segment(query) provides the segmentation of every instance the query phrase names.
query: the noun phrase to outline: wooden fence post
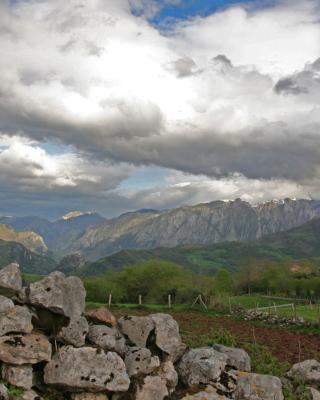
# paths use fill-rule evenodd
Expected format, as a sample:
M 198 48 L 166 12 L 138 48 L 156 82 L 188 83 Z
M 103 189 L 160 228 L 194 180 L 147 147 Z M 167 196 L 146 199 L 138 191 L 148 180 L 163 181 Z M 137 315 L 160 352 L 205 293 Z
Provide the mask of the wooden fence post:
M 139 305 L 142 305 L 142 295 L 139 295 Z
M 112 301 L 112 295 L 110 292 L 108 301 L 109 309 L 111 307 Z
M 171 294 L 169 294 L 168 297 L 168 306 L 170 310 L 171 307 Z

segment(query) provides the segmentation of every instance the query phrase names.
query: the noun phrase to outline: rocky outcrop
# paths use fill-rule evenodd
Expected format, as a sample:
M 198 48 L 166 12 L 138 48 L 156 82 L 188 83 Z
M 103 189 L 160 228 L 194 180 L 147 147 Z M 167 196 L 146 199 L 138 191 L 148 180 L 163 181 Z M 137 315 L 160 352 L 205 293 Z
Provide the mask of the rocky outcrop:
M 0 223 L 0 239 L 7 241 L 15 242 L 20 243 L 30 250 L 36 253 L 43 254 L 47 253 L 48 249 L 42 237 L 38 234 L 34 232 L 30 231 L 26 231 L 18 232 L 6 225 Z
M 263 236 L 291 229 L 320 216 L 319 201 L 285 199 L 281 201 L 273 201 L 255 206 L 239 199 L 232 201 L 219 201 L 174 209 L 161 212 L 151 210 L 147 212 L 145 210 L 124 214 L 117 218 L 112 219 L 86 230 L 83 235 L 77 238 L 69 249 L 69 253 L 80 252 L 89 260 L 96 260 L 123 249 L 142 249 L 162 247 L 173 247 L 187 245 L 207 245 L 227 241 L 251 240 L 258 239 Z
M 1 376 L 5 385 L 0 386 L 0 399 L 9 400 L 6 384 L 24 391 L 19 398 L 26 400 L 41 400 L 46 398 L 77 400 L 268 400 L 283 400 L 281 380 L 276 377 L 251 373 L 250 357 L 244 350 L 215 344 L 211 347 L 189 349 L 183 344 L 177 323 L 169 314 L 153 314 L 146 317 L 125 316 L 117 322 L 110 310 L 104 309 L 84 313 L 85 292 L 81 280 L 72 277 L 68 278 L 58 271 L 27 288 L 21 288 L 21 278 L 18 266 L 12 265 L 2 271 L 0 284 L 12 299 L 0 295 L 0 346 Z M 293 366 L 283 381 L 295 388 L 295 382 L 299 381 L 308 386 L 311 398 L 317 400 L 320 383 L 320 364 L 313 359 Z M 17 290 L 24 295 L 17 296 Z

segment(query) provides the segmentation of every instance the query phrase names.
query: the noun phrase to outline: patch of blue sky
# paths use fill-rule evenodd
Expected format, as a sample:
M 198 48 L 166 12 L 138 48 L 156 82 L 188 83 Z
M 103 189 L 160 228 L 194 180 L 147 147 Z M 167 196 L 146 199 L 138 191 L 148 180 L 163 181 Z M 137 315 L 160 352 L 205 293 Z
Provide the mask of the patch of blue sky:
M 175 1 L 161 0 L 155 0 L 160 10 L 149 20 L 152 24 L 160 27 L 167 24 L 171 25 L 178 21 L 190 19 L 198 16 L 203 17 L 210 15 L 216 12 L 238 4 L 249 7 L 253 9 L 268 7 L 276 4 L 279 0 L 179 0 Z
M 170 174 L 170 170 L 164 168 L 152 166 L 142 166 L 144 167 L 139 167 L 125 180 L 120 184 L 119 189 L 126 190 L 142 190 L 147 189 L 154 186 L 163 186 L 167 184 L 167 179 Z
M 37 146 L 38 146 L 45 150 L 46 152 L 47 153 L 51 155 L 58 155 L 72 153 L 74 152 L 74 150 L 73 146 L 56 143 L 48 142 L 49 143 L 45 143 L 37 144 Z

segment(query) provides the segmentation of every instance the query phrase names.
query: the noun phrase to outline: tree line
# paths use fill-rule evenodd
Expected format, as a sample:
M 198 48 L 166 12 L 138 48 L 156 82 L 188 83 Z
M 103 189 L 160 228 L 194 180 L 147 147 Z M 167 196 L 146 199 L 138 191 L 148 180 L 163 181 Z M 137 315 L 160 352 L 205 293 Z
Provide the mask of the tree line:
M 119 303 L 137 303 L 140 295 L 144 303 L 153 304 L 167 304 L 169 294 L 173 303 L 180 304 L 192 303 L 196 296 L 201 293 L 205 298 L 232 295 L 256 293 L 302 298 L 320 299 L 320 286 L 319 261 L 302 261 L 298 263 L 294 263 L 290 260 L 279 263 L 266 260 L 247 259 L 243 264 L 238 272 L 232 273 L 225 269 L 221 269 L 213 276 L 200 275 L 179 266 L 174 263 L 160 260 L 153 260 L 142 262 L 130 267 L 125 268 L 119 272 L 110 272 L 102 276 L 84 278 L 88 301 L 105 303 L 108 295 L 112 293 L 113 301 Z

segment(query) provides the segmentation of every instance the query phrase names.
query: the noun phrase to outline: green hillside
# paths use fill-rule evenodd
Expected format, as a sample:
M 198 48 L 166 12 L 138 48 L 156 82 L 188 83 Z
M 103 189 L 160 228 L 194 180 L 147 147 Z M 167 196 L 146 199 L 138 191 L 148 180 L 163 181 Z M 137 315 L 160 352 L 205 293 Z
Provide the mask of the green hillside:
M 92 263 L 87 264 L 77 271 L 83 276 L 104 274 L 107 271 L 119 271 L 125 266 L 133 265 L 139 262 L 154 259 L 158 259 L 175 262 L 175 263 L 199 273 L 208 274 L 213 274 L 222 267 L 224 267 L 232 271 L 236 271 L 245 263 L 248 258 L 254 258 L 260 260 L 270 260 L 280 262 L 289 258 L 294 260 L 313 259 L 320 259 L 320 219 L 315 219 L 305 224 L 289 231 L 275 234 L 256 241 L 236 242 L 225 242 L 210 246 L 166 248 L 160 248 L 148 250 L 125 250 L 104 258 Z
M 19 243 L 0 240 L 0 268 L 5 266 L 12 262 L 18 262 L 22 271 L 33 274 L 46 274 L 50 272 L 55 269 L 55 261 L 48 257 L 44 256 L 34 253 Z

